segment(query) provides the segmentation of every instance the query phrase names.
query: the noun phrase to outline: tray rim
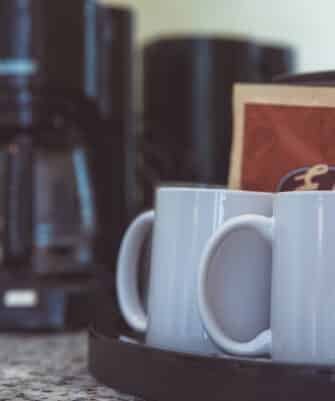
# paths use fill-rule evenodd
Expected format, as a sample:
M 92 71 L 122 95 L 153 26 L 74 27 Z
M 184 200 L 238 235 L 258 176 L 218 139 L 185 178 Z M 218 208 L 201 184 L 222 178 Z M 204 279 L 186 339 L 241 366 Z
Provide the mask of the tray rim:
M 242 364 L 246 366 L 259 367 L 283 368 L 285 369 L 289 368 L 299 370 L 321 371 L 322 375 L 324 375 L 326 371 L 334 375 L 335 380 L 335 365 L 325 364 L 310 364 L 294 363 L 274 362 L 269 359 L 261 358 L 241 358 L 227 355 L 226 357 L 222 357 L 215 355 L 206 355 L 168 350 L 149 346 L 139 343 L 122 341 L 119 339 L 120 333 L 112 336 L 102 333 L 92 326 L 90 326 L 88 332 L 90 337 L 98 338 L 101 341 L 113 344 L 118 344 L 125 347 L 155 353 L 169 357 L 173 357 L 176 359 L 186 358 L 184 359 L 193 359 L 205 361 L 220 361 L 220 363 L 233 363 Z M 125 338 L 129 336 L 129 332 L 128 335 L 124 334 Z
M 89 328 L 89 353 L 88 364 L 90 373 L 101 383 L 123 393 L 134 395 L 146 400 L 163 401 L 173 400 L 179 401 L 177 390 L 182 392 L 180 400 L 185 399 L 185 389 L 175 386 L 174 383 L 180 382 L 183 378 L 167 379 L 168 384 L 163 383 L 161 388 L 156 384 L 161 377 L 166 378 L 169 367 L 184 367 L 183 374 L 199 377 L 203 371 L 207 379 L 218 386 L 213 391 L 213 400 L 225 401 L 232 398 L 230 390 L 236 388 L 236 378 L 240 376 L 242 387 L 244 379 L 253 389 L 251 382 L 255 382 L 254 396 L 258 392 L 257 384 L 265 381 L 272 382 L 277 389 L 261 389 L 258 391 L 277 391 L 286 395 L 281 398 L 274 398 L 274 400 L 290 400 L 290 389 L 282 388 L 284 382 L 293 384 L 294 389 L 298 388 L 303 389 L 306 382 L 311 390 L 307 390 L 311 393 L 321 388 L 327 391 L 331 388 L 332 401 L 335 395 L 335 366 L 325 365 L 310 365 L 277 363 L 269 361 L 217 357 L 180 353 L 148 347 L 138 344 L 123 342 L 118 339 L 120 333 L 114 333 L 110 336 L 100 332 L 93 327 Z M 133 356 L 137 359 L 135 365 L 142 361 L 151 376 L 153 385 L 149 385 L 144 372 L 139 372 L 140 379 L 134 371 L 134 367 L 130 366 L 130 375 L 126 377 L 128 373 L 128 366 L 125 366 Z M 225 378 L 229 376 L 229 380 L 233 380 L 234 384 L 221 385 L 222 397 L 226 397 L 230 394 L 229 398 L 218 398 L 217 392 L 220 387 L 219 380 L 220 374 L 222 378 L 221 383 L 225 383 Z M 203 399 L 193 395 L 190 399 L 197 401 Z M 192 377 L 187 377 L 186 384 L 192 382 Z M 310 401 L 306 394 L 300 399 Z M 113 356 L 112 362 L 108 362 L 107 358 Z M 126 363 L 118 365 L 122 359 Z M 209 394 L 207 399 L 212 399 Z M 164 386 L 169 385 L 168 390 Z M 229 393 L 225 395 L 225 389 Z M 328 397 L 323 399 L 328 401 Z M 168 391 L 165 395 L 164 391 Z M 257 398 L 249 398 L 253 400 Z M 299 401 L 298 397 L 295 401 Z

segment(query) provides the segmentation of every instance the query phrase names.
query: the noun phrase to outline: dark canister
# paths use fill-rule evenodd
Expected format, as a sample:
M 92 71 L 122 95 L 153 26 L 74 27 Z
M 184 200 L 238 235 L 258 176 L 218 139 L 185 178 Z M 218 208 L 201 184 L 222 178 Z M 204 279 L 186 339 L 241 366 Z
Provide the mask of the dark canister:
M 261 78 L 259 63 L 260 51 L 259 47 L 248 41 L 233 39 L 232 38 L 190 37 L 171 37 L 158 40 L 146 46 L 144 50 L 143 127 L 141 134 L 141 151 L 139 163 L 141 186 L 141 199 L 143 207 L 150 207 L 152 203 L 152 195 L 155 184 L 160 181 L 195 181 L 209 183 L 227 184 L 227 180 L 231 145 L 232 117 L 232 91 L 234 82 L 258 82 Z

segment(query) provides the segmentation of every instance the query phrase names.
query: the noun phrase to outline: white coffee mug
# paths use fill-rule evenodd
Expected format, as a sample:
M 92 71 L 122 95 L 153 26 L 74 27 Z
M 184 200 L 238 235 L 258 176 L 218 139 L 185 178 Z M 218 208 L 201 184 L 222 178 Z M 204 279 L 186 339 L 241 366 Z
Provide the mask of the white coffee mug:
M 298 363 L 335 364 L 335 192 L 311 192 L 287 192 L 276 195 L 274 202 L 274 214 L 273 218 L 250 215 L 233 218 L 217 231 L 207 244 L 202 257 L 199 276 L 198 299 L 201 316 L 207 331 L 215 343 L 224 351 L 241 356 L 252 356 L 270 353 L 274 361 Z M 215 311 L 210 304 L 211 295 L 207 285 L 209 272 L 216 253 L 221 245 L 233 233 L 247 228 L 255 229 L 266 241 L 272 244 L 273 250 L 270 328 L 260 333 L 251 341 L 241 342 L 223 330 L 215 316 Z M 254 275 L 259 276 L 256 265 Z
M 207 241 L 228 218 L 251 212 L 268 216 L 272 215 L 272 194 L 232 191 L 217 187 L 195 187 L 161 186 L 156 193 L 155 212 L 151 211 L 140 215 L 131 225 L 125 235 L 119 252 L 117 275 L 117 294 L 122 313 L 130 326 L 138 331 L 146 333 L 146 343 L 151 346 L 183 352 L 210 354 L 218 352 L 204 331 L 197 306 L 197 279 L 201 254 Z M 222 299 L 226 300 L 227 309 L 221 310 L 220 320 L 225 319 L 225 327 L 234 335 L 243 340 L 249 339 L 268 325 L 269 311 L 271 249 L 255 233 L 242 233 L 233 239 L 225 251 L 225 261 L 229 274 L 224 289 L 215 285 L 219 280 L 213 277 L 211 291 L 214 304 L 221 304 Z M 148 311 L 146 315 L 140 300 L 138 288 L 138 279 L 139 261 L 144 241 L 153 226 L 150 274 L 148 292 Z M 236 284 L 241 282 L 241 278 L 246 278 L 242 291 L 245 291 L 245 299 L 241 298 L 240 290 L 236 290 Z M 250 249 L 248 254 L 242 253 L 238 244 L 247 243 Z M 260 265 L 255 276 L 254 262 Z

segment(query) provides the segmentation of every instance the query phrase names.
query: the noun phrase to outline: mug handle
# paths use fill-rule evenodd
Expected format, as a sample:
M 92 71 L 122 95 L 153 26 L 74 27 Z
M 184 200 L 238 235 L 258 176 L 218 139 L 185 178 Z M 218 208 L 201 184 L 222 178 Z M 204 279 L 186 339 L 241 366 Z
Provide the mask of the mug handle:
M 225 351 L 229 353 L 241 356 L 253 356 L 266 355 L 271 353 L 272 343 L 272 334 L 270 328 L 262 332 L 249 342 L 238 342 L 228 337 L 218 323 L 209 303 L 208 278 L 209 273 L 214 257 L 222 244 L 230 234 L 241 229 L 250 228 L 256 230 L 267 242 L 273 243 L 273 238 L 274 220 L 263 216 L 253 215 L 245 215 L 228 220 L 213 236 L 208 242 L 201 257 L 198 285 L 198 305 L 202 321 L 209 335 L 216 344 Z
M 154 211 L 148 211 L 138 216 L 127 230 L 123 239 L 118 256 L 116 282 L 117 296 L 121 311 L 125 319 L 131 328 L 139 332 L 146 332 L 148 324 L 148 319 L 141 301 L 139 290 L 138 281 L 139 264 L 142 249 L 144 245 L 146 237 L 154 222 Z

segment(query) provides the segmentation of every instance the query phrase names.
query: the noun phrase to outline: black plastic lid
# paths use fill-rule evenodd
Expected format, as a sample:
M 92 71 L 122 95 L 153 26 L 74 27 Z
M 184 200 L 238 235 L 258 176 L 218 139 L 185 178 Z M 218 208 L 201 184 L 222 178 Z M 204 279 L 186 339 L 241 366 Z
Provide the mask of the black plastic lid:
M 0 86 L 5 85 L 17 87 L 29 83 L 39 84 L 43 75 L 43 70 L 42 66 L 45 55 L 45 31 L 44 8 L 45 0 L 0 0 Z

